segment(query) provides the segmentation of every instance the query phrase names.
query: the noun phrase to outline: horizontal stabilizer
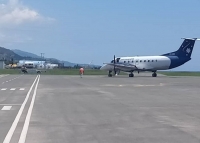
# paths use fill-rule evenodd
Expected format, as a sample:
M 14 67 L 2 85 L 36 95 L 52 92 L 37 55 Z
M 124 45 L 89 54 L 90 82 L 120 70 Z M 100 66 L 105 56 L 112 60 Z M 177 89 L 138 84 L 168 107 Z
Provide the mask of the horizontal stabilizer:
M 200 40 L 199 38 L 182 38 L 180 39 L 192 40 Z

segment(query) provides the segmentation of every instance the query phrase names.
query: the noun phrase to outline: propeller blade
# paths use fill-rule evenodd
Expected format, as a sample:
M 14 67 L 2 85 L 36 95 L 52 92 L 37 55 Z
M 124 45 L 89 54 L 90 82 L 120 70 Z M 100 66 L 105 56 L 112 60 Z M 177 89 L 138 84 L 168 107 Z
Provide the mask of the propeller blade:
M 114 65 L 114 73 L 116 74 L 115 61 L 115 54 L 114 56 L 114 63 L 113 61 Z

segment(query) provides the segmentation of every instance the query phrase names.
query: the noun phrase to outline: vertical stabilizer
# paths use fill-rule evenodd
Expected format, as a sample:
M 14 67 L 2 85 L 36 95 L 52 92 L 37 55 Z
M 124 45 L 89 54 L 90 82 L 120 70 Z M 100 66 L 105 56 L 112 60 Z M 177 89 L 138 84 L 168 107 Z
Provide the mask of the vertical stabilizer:
M 163 55 L 166 56 L 178 56 L 180 58 L 188 58 L 188 60 L 191 56 L 195 42 L 195 41 L 199 39 L 196 38 L 183 38 L 184 40 L 182 44 L 178 50 L 177 51 L 165 54 Z

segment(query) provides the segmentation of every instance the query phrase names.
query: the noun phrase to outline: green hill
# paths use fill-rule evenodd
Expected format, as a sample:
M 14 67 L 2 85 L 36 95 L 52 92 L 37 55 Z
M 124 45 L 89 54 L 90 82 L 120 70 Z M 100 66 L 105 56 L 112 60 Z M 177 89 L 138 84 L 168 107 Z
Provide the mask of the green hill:
M 9 61 L 13 59 L 14 60 L 21 60 L 24 58 L 15 53 L 11 50 L 1 47 L 0 48 L 0 60 L 4 60 Z

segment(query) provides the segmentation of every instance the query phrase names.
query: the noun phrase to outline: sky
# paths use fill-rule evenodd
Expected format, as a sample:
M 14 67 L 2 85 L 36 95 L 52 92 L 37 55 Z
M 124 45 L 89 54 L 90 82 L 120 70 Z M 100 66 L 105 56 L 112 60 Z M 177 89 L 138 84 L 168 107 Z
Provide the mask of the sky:
M 166 1 L 156 0 L 151 1 L 145 0 L 72 0 L 61 0 L 57 1 L 43 0 L 0 0 L 0 46 L 10 49 L 18 49 L 36 54 L 45 53 L 44 57 L 49 57 L 76 63 L 91 63 L 101 65 L 105 62 L 110 62 L 115 54 L 116 57 L 125 56 L 159 55 L 174 51 L 178 49 L 183 41 L 181 38 L 184 37 L 194 38 L 195 37 L 200 38 L 200 0 L 170 0 Z M 191 61 L 182 66 L 174 70 L 196 71 L 200 71 L 200 41 L 197 41 L 194 48 Z

